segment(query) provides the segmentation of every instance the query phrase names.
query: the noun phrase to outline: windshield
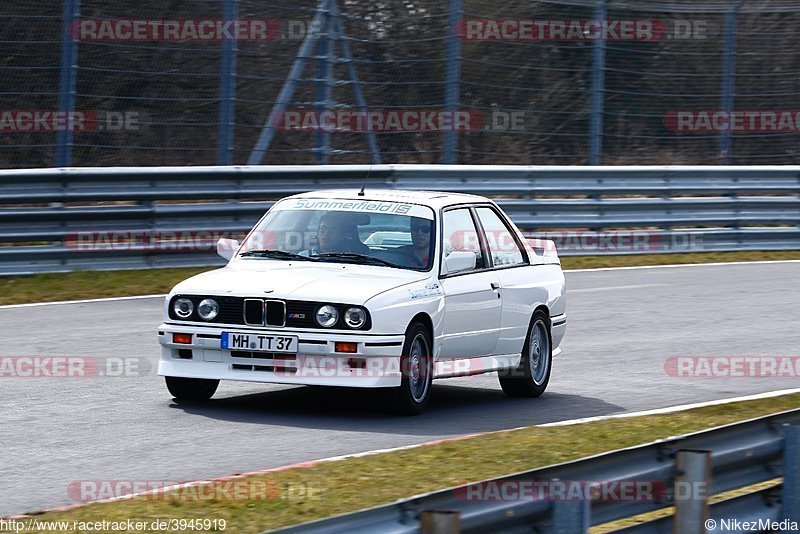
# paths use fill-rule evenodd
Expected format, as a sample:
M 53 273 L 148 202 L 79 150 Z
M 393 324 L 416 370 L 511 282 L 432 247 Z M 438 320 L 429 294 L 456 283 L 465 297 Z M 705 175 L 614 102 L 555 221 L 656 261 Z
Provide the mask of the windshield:
M 394 202 L 320 199 L 291 199 L 277 203 L 251 233 L 243 244 L 239 256 L 251 259 L 267 258 L 280 260 L 305 259 L 321 261 L 379 265 L 425 271 L 431 269 L 435 239 L 432 208 L 424 206 Z

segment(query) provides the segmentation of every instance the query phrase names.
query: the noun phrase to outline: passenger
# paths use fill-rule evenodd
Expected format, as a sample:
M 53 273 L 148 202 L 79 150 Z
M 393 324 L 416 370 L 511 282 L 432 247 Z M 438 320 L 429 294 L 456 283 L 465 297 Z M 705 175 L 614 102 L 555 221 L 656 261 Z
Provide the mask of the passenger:
M 426 268 L 430 267 L 431 253 L 431 239 L 432 221 L 422 218 L 412 216 L 410 224 L 410 229 L 412 244 L 399 247 L 395 250 L 403 255 L 409 260 L 411 267 Z

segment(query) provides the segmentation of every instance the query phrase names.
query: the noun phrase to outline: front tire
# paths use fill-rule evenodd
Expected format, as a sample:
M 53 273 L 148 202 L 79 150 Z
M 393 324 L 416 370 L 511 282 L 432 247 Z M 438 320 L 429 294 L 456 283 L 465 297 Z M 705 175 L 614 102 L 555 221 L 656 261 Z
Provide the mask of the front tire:
M 165 380 L 167 388 L 174 398 L 179 400 L 198 401 L 208 400 L 213 396 L 217 389 L 220 380 L 188 378 L 166 376 Z
M 433 365 L 432 344 L 427 330 L 420 322 L 413 322 L 407 329 L 400 362 L 400 367 L 402 376 L 400 387 L 392 388 L 389 393 L 390 406 L 393 412 L 408 415 L 417 415 L 424 411 L 429 401 L 433 374 Z
M 503 376 L 503 372 L 499 373 L 499 379 L 501 387 L 506 394 L 512 397 L 523 397 L 530 398 L 542 396 L 548 385 L 552 366 L 552 339 L 549 318 L 545 313 L 540 310 L 535 312 L 532 318 L 526 338 L 519 366 L 510 372 L 510 376 Z

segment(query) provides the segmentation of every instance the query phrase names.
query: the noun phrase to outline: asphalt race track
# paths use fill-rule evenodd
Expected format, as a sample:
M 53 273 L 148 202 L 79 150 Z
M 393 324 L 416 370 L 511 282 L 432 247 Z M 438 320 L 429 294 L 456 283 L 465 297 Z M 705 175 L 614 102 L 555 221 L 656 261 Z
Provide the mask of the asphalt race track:
M 0 356 L 88 356 L 96 358 L 142 357 L 139 376 L 79 378 L 0 378 L 0 474 L 0 517 L 73 503 L 67 491 L 70 482 L 84 480 L 192 480 L 266 468 L 337 455 L 412 444 L 444 437 L 548 422 L 719 399 L 800 386 L 798 378 L 675 378 L 664 372 L 665 361 L 672 356 L 800 356 L 800 263 L 785 263 L 620 270 L 568 273 L 568 327 L 561 357 L 556 359 L 549 390 L 541 399 L 511 400 L 501 392 L 495 374 L 435 382 L 430 410 L 420 417 L 399 417 L 383 414 L 368 392 L 224 382 L 210 403 L 186 405 L 173 402 L 155 369 L 159 351 L 155 330 L 161 320 L 162 298 L 0 309 L 3 338 Z

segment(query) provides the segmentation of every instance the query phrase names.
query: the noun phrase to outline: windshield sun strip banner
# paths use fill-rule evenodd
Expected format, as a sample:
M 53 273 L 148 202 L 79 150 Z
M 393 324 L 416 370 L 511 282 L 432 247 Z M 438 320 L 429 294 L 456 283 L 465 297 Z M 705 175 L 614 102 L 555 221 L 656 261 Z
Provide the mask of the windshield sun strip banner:
M 434 220 L 434 214 L 432 209 L 426 206 L 411 204 L 386 201 L 365 200 L 329 199 L 294 199 L 277 203 L 272 209 L 281 211 L 288 210 L 314 210 L 341 211 L 395 215 L 402 215 L 422 218 L 430 220 Z

